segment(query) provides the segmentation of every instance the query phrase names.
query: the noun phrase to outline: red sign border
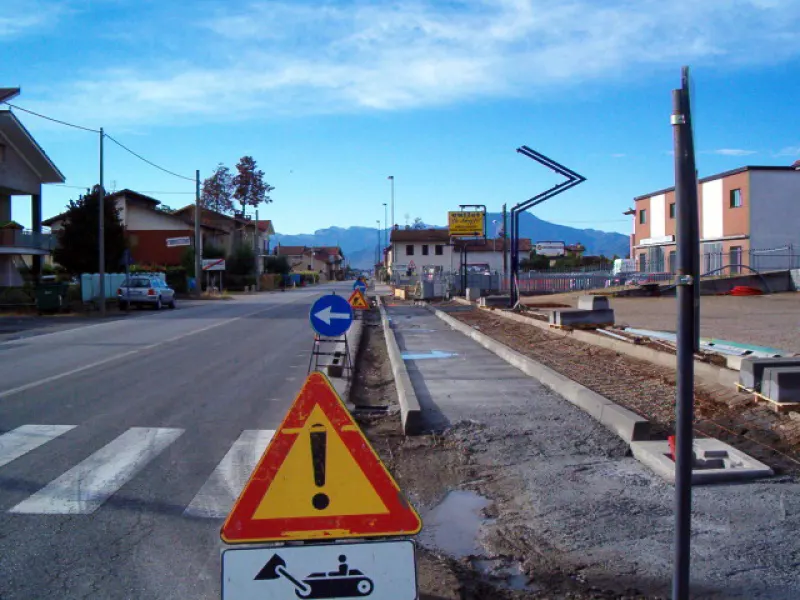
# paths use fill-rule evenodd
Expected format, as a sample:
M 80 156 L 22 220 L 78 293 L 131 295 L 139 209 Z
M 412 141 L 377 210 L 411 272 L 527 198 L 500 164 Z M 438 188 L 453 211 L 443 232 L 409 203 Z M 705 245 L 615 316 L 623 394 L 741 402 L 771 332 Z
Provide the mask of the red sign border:
M 222 540 L 230 544 L 278 541 L 329 540 L 360 537 L 382 537 L 412 535 L 418 533 L 422 526 L 420 517 L 404 496 L 398 486 L 365 437 L 325 375 L 318 372 L 310 374 L 240 495 L 220 531 Z M 299 434 L 285 431 L 302 428 L 315 406 L 320 407 L 378 495 L 388 509 L 388 513 L 380 514 L 316 517 L 298 517 L 274 519 L 252 519 L 254 514 L 297 438 Z M 308 536 L 303 536 L 300 532 L 308 532 Z

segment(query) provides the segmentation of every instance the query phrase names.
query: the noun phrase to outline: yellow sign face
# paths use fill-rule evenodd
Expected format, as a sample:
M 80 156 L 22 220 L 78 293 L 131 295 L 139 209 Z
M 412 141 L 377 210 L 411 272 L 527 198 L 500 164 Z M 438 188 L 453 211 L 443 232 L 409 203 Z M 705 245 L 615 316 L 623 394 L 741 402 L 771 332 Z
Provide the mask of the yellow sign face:
M 484 235 L 484 213 L 477 211 L 452 211 L 448 213 L 448 226 L 450 236 L 461 237 L 479 237 Z
M 364 296 L 360 290 L 354 290 L 349 299 L 349 303 L 353 309 L 361 310 L 365 310 L 369 308 L 369 306 Z
M 226 543 L 378 537 L 414 534 L 420 532 L 421 522 L 414 508 L 409 504 L 326 377 L 315 371 L 309 377 L 250 478 L 222 528 L 221 537 Z

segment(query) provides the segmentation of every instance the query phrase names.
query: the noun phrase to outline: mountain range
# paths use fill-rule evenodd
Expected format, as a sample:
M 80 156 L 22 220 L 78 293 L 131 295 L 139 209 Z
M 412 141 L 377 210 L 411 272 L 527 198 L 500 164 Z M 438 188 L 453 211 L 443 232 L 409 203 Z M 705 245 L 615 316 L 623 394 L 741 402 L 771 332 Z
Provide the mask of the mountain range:
M 557 224 L 542 220 L 530 213 L 522 213 L 520 217 L 520 237 L 529 238 L 535 243 L 541 241 L 562 241 L 568 244 L 579 243 L 585 246 L 587 255 L 598 255 L 627 257 L 629 250 L 629 236 L 614 232 L 606 232 L 594 229 L 579 229 Z M 350 265 L 356 268 L 370 268 L 374 263 L 379 242 L 378 229 L 356 226 L 346 228 L 334 226 L 308 234 L 276 234 L 273 238 L 274 244 L 297 246 L 340 246 Z M 487 233 L 490 237 L 498 233 L 499 227 L 492 222 L 502 223 L 502 213 L 487 213 Z M 383 244 L 384 232 L 380 232 L 380 243 Z M 442 228 L 441 226 L 425 225 L 426 228 Z

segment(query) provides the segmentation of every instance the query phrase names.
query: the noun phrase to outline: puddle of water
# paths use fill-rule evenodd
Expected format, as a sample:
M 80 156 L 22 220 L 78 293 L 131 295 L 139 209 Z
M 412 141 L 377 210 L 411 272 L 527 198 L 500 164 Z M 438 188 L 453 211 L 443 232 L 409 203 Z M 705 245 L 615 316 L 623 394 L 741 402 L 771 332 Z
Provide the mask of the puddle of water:
M 417 353 L 403 352 L 401 355 L 404 360 L 422 360 L 435 359 L 450 358 L 458 355 L 455 353 L 434 350 L 428 353 Z
M 540 586 L 530 582 L 528 577 L 523 571 L 519 562 L 511 562 L 501 559 L 481 559 L 472 561 L 474 568 L 484 575 L 490 578 L 502 580 L 502 584 L 505 588 L 518 591 L 540 591 Z
M 481 525 L 486 521 L 481 511 L 490 504 L 487 499 L 471 491 L 454 490 L 448 493 L 442 502 L 431 510 L 424 518 L 424 527 L 419 537 L 419 541 L 425 546 L 435 548 L 457 558 L 483 554 L 477 539 Z

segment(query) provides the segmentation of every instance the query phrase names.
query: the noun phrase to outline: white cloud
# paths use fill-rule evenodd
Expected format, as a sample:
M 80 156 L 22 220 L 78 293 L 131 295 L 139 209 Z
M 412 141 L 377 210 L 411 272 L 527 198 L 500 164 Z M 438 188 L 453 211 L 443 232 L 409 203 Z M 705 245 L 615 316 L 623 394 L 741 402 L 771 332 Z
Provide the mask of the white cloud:
M 712 150 L 711 153 L 724 156 L 733 156 L 735 157 L 752 155 L 757 153 L 758 151 L 733 148 L 721 148 L 723 149 Z
M 800 146 L 789 146 L 782 149 L 775 153 L 776 156 L 789 156 L 791 157 L 800 156 Z
M 52 101 L 62 116 L 109 125 L 113 124 L 197 118 L 227 120 L 258 115 L 410 109 L 499 97 L 542 97 L 588 82 L 631 81 L 658 69 L 677 69 L 683 63 L 729 67 L 782 60 L 800 54 L 800 1 L 778 3 L 771 0 L 640 0 L 634 3 L 624 0 L 565 0 L 556 4 L 545 0 L 400 0 L 392 3 L 354 2 L 321 5 L 288 1 L 258 1 L 243 6 L 222 2 L 192 29 L 190 20 L 176 37 L 169 31 L 148 31 L 149 36 L 169 38 L 171 56 L 185 57 L 178 61 L 139 61 L 132 52 L 127 61 L 107 69 L 93 68 L 71 76 L 75 82 L 54 87 Z M 140 20 L 152 28 L 157 21 L 142 12 Z

